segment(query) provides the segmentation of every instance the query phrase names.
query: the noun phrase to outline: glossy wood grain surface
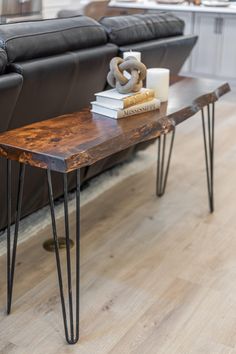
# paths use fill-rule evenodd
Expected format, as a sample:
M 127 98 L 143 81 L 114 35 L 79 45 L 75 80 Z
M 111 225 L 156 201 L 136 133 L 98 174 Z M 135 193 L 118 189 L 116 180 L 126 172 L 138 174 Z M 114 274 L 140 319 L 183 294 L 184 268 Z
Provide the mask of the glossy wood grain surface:
M 212 80 L 186 78 L 171 86 L 168 103 L 162 104 L 160 110 L 145 113 L 118 120 L 108 118 L 101 115 L 90 113 L 89 109 L 79 112 L 36 123 L 0 134 L 0 155 L 29 165 L 61 172 L 68 172 L 84 166 L 89 165 L 105 157 L 125 149 L 132 145 L 158 137 L 159 135 L 173 130 L 175 126 L 192 116 L 203 107 L 210 103 L 217 101 L 219 97 L 228 92 L 230 89 L 228 84 L 223 83 Z

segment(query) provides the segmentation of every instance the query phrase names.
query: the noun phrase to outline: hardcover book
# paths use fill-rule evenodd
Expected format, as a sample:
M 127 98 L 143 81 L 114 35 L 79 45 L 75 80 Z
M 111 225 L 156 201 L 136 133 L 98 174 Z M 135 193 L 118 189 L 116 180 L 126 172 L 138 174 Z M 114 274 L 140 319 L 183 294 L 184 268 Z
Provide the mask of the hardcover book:
M 130 107 L 124 109 L 114 108 L 109 105 L 104 105 L 97 101 L 91 102 L 92 106 L 91 112 L 96 113 L 116 119 L 118 119 L 133 115 L 158 109 L 160 106 L 160 100 L 155 98 L 151 99 L 151 100 L 138 104 L 134 106 Z
M 149 100 L 154 99 L 154 91 L 150 89 L 142 88 L 139 92 L 135 93 L 124 94 L 120 94 L 116 89 L 112 89 L 100 92 L 95 94 L 96 98 L 96 102 L 100 103 L 102 105 L 107 105 L 115 109 L 125 109 L 130 107 L 141 103 L 146 102 Z

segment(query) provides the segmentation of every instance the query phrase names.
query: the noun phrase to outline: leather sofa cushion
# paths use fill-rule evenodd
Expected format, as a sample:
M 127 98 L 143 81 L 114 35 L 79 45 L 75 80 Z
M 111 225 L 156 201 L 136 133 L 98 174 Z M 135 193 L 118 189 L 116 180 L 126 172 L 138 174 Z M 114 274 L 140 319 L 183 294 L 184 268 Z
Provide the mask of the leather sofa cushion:
M 7 65 L 7 57 L 6 52 L 2 49 L 0 47 L 0 75 L 4 73 Z
M 170 13 L 160 12 L 162 13 L 148 14 L 141 14 L 125 16 L 113 17 L 105 17 L 100 20 L 100 22 L 107 32 L 110 42 L 114 43 L 118 45 L 123 45 L 167 37 L 178 35 L 182 35 L 184 30 L 184 22 L 177 17 Z
M 79 16 L 77 17 L 62 19 L 57 19 L 1 25 L 0 28 L 0 47 L 4 49 L 7 53 L 9 62 L 28 60 L 42 57 L 55 55 L 71 51 L 87 48 L 100 45 L 107 43 L 107 36 L 105 30 L 99 23 L 92 19 L 84 16 Z

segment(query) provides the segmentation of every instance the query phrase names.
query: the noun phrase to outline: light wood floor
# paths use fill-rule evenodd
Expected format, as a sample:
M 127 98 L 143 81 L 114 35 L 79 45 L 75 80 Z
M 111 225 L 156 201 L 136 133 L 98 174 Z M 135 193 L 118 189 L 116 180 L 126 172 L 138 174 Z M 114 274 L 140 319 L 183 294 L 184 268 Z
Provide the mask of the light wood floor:
M 155 165 L 142 173 L 126 180 L 82 209 L 81 314 L 81 340 L 76 346 L 65 345 L 58 292 L 54 255 L 42 250 L 42 243 L 50 235 L 50 229 L 46 229 L 28 242 L 19 246 L 13 307 L 11 316 L 5 316 L 5 257 L 0 258 L 0 354 L 60 354 L 64 353 L 97 354 L 163 354 L 236 354 L 236 138 L 236 114 L 235 93 L 220 102 L 217 107 L 215 172 L 216 212 L 210 216 L 208 210 L 201 122 L 197 117 L 178 128 L 168 187 L 164 198 L 157 199 L 154 192 L 155 178 Z

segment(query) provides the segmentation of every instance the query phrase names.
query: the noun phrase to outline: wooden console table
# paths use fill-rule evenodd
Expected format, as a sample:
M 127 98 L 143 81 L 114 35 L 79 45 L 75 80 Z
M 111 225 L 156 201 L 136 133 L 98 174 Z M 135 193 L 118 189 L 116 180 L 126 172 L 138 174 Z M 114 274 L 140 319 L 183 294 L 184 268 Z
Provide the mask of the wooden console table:
M 97 114 L 91 114 L 88 109 L 80 112 L 36 123 L 0 134 L 0 156 L 7 158 L 7 207 L 8 215 L 7 242 L 7 258 L 8 292 L 7 313 L 9 314 L 11 310 L 17 243 L 23 193 L 25 166 L 28 165 L 44 169 L 47 176 L 49 201 L 51 214 L 53 239 L 54 239 L 57 270 L 66 340 L 70 344 L 75 344 L 79 338 L 79 303 L 80 255 L 80 168 L 92 164 L 97 161 L 138 143 L 158 138 L 157 169 L 157 178 L 156 187 L 158 196 L 164 195 L 174 138 L 175 127 L 201 110 L 202 114 L 204 145 L 206 160 L 207 182 L 209 198 L 210 212 L 214 210 L 213 195 L 213 175 L 215 102 L 230 89 L 228 84 L 210 80 L 186 78 L 171 86 L 169 102 L 161 105 L 160 110 L 141 114 L 118 120 L 113 120 Z M 57 225 L 54 206 L 53 189 L 51 178 L 51 171 L 56 171 L 62 173 L 64 186 L 64 213 L 66 245 L 66 263 L 68 287 L 68 310 L 67 312 L 62 275 L 62 269 L 58 245 Z M 67 177 L 68 173 L 76 170 L 76 243 L 75 247 L 76 257 L 76 275 L 75 302 L 72 296 L 72 281 L 70 240 L 68 206 L 68 184 Z M 11 220 L 11 160 L 19 161 L 20 167 L 15 226 L 15 230 L 12 245 L 10 228 Z M 170 148 L 166 150 L 166 135 L 171 132 Z M 205 124 L 205 107 L 207 116 L 207 124 Z

